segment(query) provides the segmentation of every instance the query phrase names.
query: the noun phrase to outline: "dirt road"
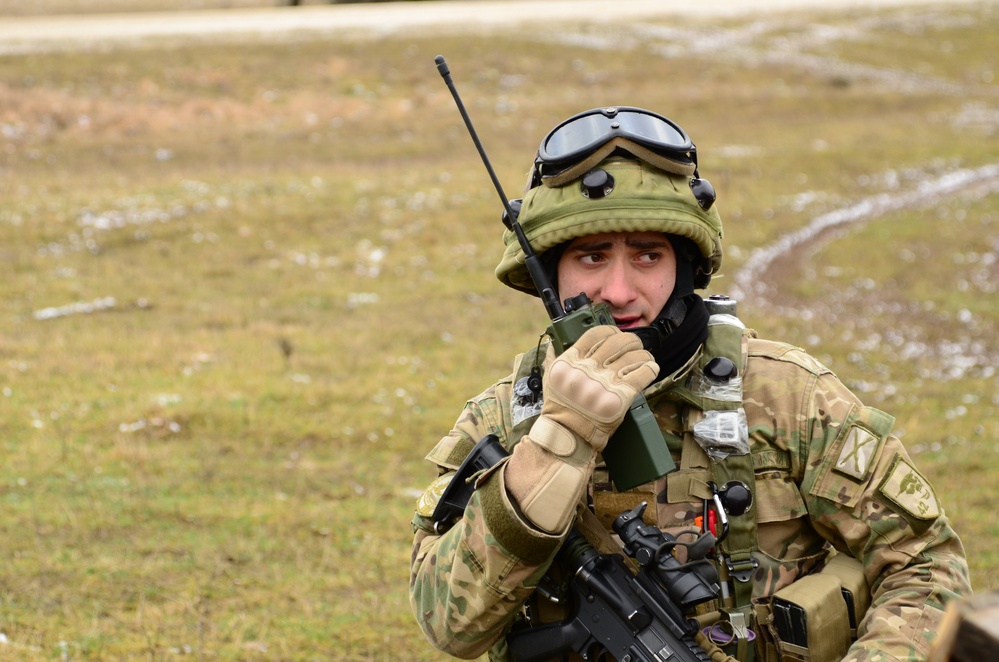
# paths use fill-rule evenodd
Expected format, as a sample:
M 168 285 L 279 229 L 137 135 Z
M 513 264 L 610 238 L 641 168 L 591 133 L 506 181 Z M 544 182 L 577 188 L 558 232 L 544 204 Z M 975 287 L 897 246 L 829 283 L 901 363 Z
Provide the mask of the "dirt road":
M 123 48 L 178 38 L 276 39 L 314 35 L 358 39 L 384 37 L 398 32 L 436 34 L 502 29 L 528 21 L 614 22 L 675 15 L 708 16 L 727 16 L 811 9 L 844 9 L 852 6 L 879 7 L 955 4 L 968 4 L 974 0 L 704 0 L 683 4 L 659 0 L 470 0 L 466 1 L 407 2 L 187 12 L 5 18 L 0 21 L 0 55 L 61 50 Z

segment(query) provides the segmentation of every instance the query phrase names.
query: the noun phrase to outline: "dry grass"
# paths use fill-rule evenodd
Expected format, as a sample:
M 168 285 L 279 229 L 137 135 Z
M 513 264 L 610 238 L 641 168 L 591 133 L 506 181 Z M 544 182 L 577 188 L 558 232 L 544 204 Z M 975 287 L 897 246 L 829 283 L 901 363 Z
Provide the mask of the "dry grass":
M 533 343 L 544 319 L 538 302 L 501 289 L 491 275 L 500 250 L 499 205 L 432 60 L 444 52 L 508 193 L 516 195 L 537 142 L 548 126 L 581 109 L 615 102 L 657 108 L 678 120 L 699 143 L 703 173 L 719 190 L 728 251 L 725 272 L 711 291 L 729 289 L 752 251 L 821 215 L 887 190 L 902 193 L 954 170 L 995 162 L 997 87 L 990 78 L 999 14 L 984 5 L 949 11 L 778 17 L 752 22 L 624 27 L 604 51 L 605 27 L 499 35 L 486 41 L 455 38 L 177 47 L 167 50 L 0 57 L 0 267 L 5 275 L 0 308 L 0 435 L 5 453 L 0 488 L 5 515 L 0 578 L 0 629 L 13 659 L 159 659 L 188 654 L 201 659 L 436 659 L 412 622 L 407 603 L 410 516 L 416 494 L 431 477 L 421 457 L 449 427 L 464 401 L 505 371 L 512 355 Z M 765 273 L 785 297 L 743 301 L 742 315 L 755 328 L 809 347 L 874 404 L 891 411 L 970 549 L 976 588 L 996 588 L 996 475 L 998 464 L 995 283 L 999 202 L 994 191 L 949 195 L 858 224 Z M 64 306 L 96 302 L 90 315 Z M 727 45 L 698 51 L 710 38 Z

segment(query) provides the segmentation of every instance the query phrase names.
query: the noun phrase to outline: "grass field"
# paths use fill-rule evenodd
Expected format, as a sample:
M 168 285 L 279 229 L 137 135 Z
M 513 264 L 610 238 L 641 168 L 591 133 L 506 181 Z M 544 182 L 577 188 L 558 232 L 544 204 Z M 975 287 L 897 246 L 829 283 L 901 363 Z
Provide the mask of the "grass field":
M 432 59 L 444 53 L 508 194 L 518 194 L 536 145 L 548 127 L 579 110 L 609 104 L 649 106 L 679 121 L 699 144 L 702 174 L 716 186 L 726 231 L 726 263 L 710 292 L 730 292 L 755 254 L 824 215 L 860 208 L 881 209 L 823 232 L 757 273 L 739 308 L 750 327 L 808 348 L 874 405 L 894 413 L 903 440 L 933 484 L 968 548 L 976 590 L 999 589 L 999 394 L 996 284 L 999 273 L 999 185 L 988 169 L 999 163 L 999 7 L 986 3 L 950 7 L 764 16 L 724 21 L 683 19 L 622 26 L 574 24 L 494 34 L 489 39 L 409 38 L 182 47 L 0 57 L 0 441 L 5 456 L 0 469 L 0 659 L 436 660 L 409 613 L 407 594 L 411 512 L 433 471 L 421 458 L 450 427 L 464 401 L 507 371 L 512 355 L 534 344 L 545 317 L 539 302 L 503 289 L 491 274 L 501 252 L 499 204 Z M 978 173 L 966 185 L 946 187 L 960 173 Z

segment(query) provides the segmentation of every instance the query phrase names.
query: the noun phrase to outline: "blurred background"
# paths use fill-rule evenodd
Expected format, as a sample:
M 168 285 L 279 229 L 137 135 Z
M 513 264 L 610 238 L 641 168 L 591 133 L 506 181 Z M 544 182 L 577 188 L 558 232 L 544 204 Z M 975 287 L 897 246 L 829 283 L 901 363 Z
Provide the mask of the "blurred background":
M 503 288 L 492 275 L 502 251 L 500 204 L 433 61 L 443 53 L 507 193 L 518 197 L 539 141 L 548 128 L 582 109 L 629 104 L 662 112 L 685 128 L 699 147 L 701 174 L 714 183 L 725 227 L 725 263 L 708 292 L 737 295 L 742 319 L 761 334 L 801 345 L 825 363 L 870 404 L 897 416 L 896 431 L 932 483 L 968 549 L 976 591 L 998 588 L 999 406 L 996 296 L 999 204 L 999 8 L 989 2 L 851 4 L 715 13 L 710 7 L 622 21 L 604 12 L 541 13 L 542 3 L 507 2 L 516 20 L 479 24 L 463 2 L 373 4 L 366 23 L 340 23 L 344 6 L 278 7 L 278 2 L 55 1 L 1 4 L 0 110 L 0 543 L 0 659 L 438 660 L 409 613 L 408 592 L 412 508 L 434 471 L 422 458 L 449 429 L 466 401 L 509 371 L 514 354 L 532 348 L 547 322 L 539 301 Z M 263 7 L 265 26 L 304 11 L 323 29 L 156 32 L 149 23 L 213 8 L 241 21 Z M 114 25 L 123 38 L 87 38 L 100 15 L 133 11 Z M 410 11 L 442 11 L 468 18 L 438 30 Z
M 311 6 L 345 4 L 366 4 L 382 2 L 387 0 L 91 0 L 34 0 L 30 2 L 16 2 L 12 0 L 3 0 L 0 4 L 0 15 L 13 16 L 36 16 L 78 14 L 111 13 L 195 11 L 199 10 L 265 8 L 292 6 Z

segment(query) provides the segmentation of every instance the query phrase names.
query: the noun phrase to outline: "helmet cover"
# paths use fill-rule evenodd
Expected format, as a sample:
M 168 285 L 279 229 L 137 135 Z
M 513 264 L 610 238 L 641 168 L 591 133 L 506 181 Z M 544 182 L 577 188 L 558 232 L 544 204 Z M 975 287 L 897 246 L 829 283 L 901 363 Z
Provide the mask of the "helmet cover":
M 722 255 L 722 223 L 715 204 L 706 212 L 699 205 L 690 188 L 690 177 L 661 170 L 642 161 L 612 156 L 598 165 L 613 177 L 614 185 L 609 194 L 598 198 L 585 196 L 580 178 L 560 186 L 543 185 L 532 188 L 525 194 L 518 220 L 533 250 L 539 255 L 560 244 L 580 237 L 611 232 L 635 232 L 656 231 L 689 238 L 698 247 L 702 260 L 695 267 L 694 286 L 704 288 L 720 267 Z M 525 264 L 525 256 L 513 232 L 507 229 L 503 235 L 505 251 L 495 273 L 498 279 L 509 287 L 538 296 Z

